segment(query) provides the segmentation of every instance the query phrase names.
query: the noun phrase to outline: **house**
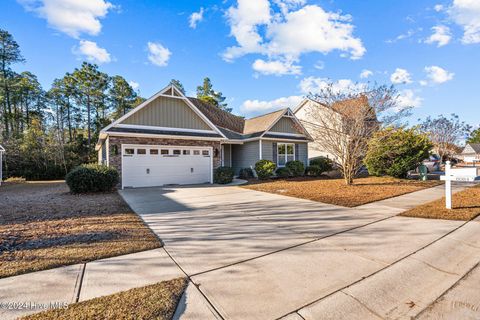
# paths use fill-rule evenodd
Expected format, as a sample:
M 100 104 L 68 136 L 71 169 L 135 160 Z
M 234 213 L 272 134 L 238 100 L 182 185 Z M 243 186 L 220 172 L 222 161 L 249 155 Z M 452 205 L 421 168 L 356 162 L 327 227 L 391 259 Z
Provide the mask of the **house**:
M 466 163 L 480 163 L 480 143 L 467 143 L 463 150 L 460 154 L 457 155 L 457 157 L 464 161 Z
M 370 107 L 367 99 L 364 95 L 355 98 L 338 101 L 329 106 L 323 104 L 310 98 L 306 98 L 297 105 L 293 110 L 294 114 L 314 139 L 308 146 L 308 152 L 310 160 L 322 156 L 332 159 L 336 159 L 335 155 L 330 153 L 318 143 L 319 139 L 325 140 L 325 143 L 333 146 L 330 150 L 344 142 L 341 133 L 346 132 L 354 133 L 359 135 L 372 133 L 379 124 L 374 110 Z M 359 119 L 363 119 L 363 122 L 360 126 L 355 123 Z M 357 130 L 353 129 L 345 130 L 347 126 L 359 128 Z M 340 147 L 337 156 L 342 148 Z
M 141 187 L 180 184 L 213 183 L 213 169 L 223 166 L 232 167 L 237 175 L 241 168 L 252 168 L 258 160 L 265 159 L 273 161 L 280 167 L 290 160 L 299 160 L 307 164 L 308 160 L 308 142 L 312 140 L 308 133 L 289 108 L 284 109 L 249 119 L 233 115 L 196 98 L 187 97 L 173 85 L 169 85 L 137 107 L 101 130 L 96 146 L 99 162 L 116 168 L 120 174 L 122 187 Z

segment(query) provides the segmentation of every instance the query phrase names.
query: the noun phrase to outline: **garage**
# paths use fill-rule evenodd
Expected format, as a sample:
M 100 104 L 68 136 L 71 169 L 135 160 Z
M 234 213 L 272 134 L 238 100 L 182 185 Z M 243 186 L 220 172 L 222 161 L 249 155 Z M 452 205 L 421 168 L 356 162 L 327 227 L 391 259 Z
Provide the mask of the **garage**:
M 180 184 L 178 185 L 193 184 L 212 183 L 212 147 L 172 146 L 132 145 L 122 145 L 122 188 L 135 187 L 147 187 Z

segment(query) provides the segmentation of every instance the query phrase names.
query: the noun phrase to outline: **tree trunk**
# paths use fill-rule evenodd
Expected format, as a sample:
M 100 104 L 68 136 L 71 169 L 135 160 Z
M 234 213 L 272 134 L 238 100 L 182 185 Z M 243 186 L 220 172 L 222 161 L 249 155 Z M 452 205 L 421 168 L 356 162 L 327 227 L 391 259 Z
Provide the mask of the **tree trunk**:
M 90 149 L 91 143 L 91 120 L 90 103 L 90 98 L 88 95 L 87 100 L 87 118 L 88 136 L 88 146 Z

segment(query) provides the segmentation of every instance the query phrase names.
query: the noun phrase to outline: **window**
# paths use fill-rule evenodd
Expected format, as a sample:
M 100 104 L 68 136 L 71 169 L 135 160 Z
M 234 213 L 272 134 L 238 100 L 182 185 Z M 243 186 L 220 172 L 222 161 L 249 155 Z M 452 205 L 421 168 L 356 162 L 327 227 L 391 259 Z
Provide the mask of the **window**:
M 168 155 L 169 154 L 169 150 L 167 149 L 162 149 L 161 151 L 161 155 Z
M 146 153 L 146 149 L 137 149 L 137 154 L 140 155 L 145 155 Z
M 125 150 L 125 155 L 133 155 L 134 153 L 134 149 L 130 148 L 126 149 Z
M 180 155 L 181 154 L 181 150 L 173 150 L 173 155 Z
M 190 150 L 183 150 L 183 155 L 190 155 Z
M 195 155 L 200 155 L 200 151 L 198 150 L 194 150 L 193 153 Z
M 285 166 L 286 162 L 295 160 L 295 145 L 290 143 L 278 143 L 277 146 L 277 164 L 280 168 L 281 167 Z
M 158 155 L 158 149 L 150 149 L 150 155 Z
M 209 156 L 209 150 L 202 150 L 202 155 L 205 156 Z

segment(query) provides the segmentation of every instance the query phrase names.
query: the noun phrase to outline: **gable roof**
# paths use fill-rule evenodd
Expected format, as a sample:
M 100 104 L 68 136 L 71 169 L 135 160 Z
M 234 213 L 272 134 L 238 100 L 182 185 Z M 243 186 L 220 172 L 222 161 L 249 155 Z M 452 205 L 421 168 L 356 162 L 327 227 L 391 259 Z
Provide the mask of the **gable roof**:
M 197 113 L 207 122 L 218 135 L 210 135 L 233 140 L 241 140 L 265 136 L 270 137 L 264 134 L 273 127 L 284 115 L 288 116 L 302 128 L 304 137 L 300 135 L 295 138 L 298 140 L 311 140 L 311 138 L 298 120 L 288 108 L 275 111 L 263 115 L 248 119 L 238 116 L 232 114 L 197 98 L 191 97 L 187 97 L 177 88 L 172 83 L 138 106 L 100 131 L 105 133 L 112 132 L 159 134 L 165 134 L 155 128 L 124 128 L 127 126 L 119 124 L 124 120 L 147 105 L 158 97 L 163 96 L 169 96 L 178 99 L 182 99 Z M 183 130 L 180 132 L 169 131 L 167 134 L 188 135 Z
M 467 143 L 467 147 L 468 145 L 476 152 L 474 153 L 480 154 L 480 143 Z

